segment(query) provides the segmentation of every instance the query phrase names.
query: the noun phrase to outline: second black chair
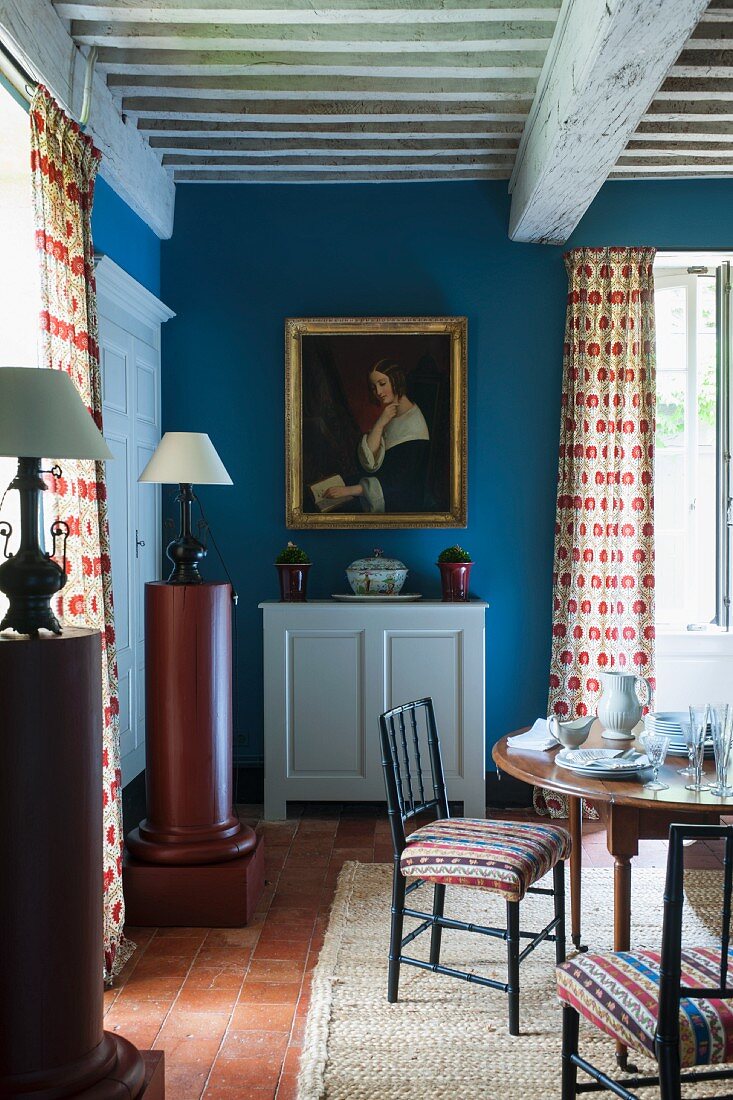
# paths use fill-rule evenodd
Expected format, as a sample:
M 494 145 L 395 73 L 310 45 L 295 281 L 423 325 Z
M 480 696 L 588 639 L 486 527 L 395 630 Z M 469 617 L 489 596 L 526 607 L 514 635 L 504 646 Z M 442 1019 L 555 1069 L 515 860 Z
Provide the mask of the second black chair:
M 394 862 L 388 980 L 388 1001 L 397 1002 L 400 968 L 403 963 L 504 991 L 509 997 L 509 1034 L 519 1035 L 519 967 L 522 960 L 544 940 L 554 941 L 557 964 L 565 960 L 564 862 L 571 850 L 570 835 L 563 829 L 548 825 L 450 817 L 441 753 L 432 700 L 428 697 L 387 711 L 380 718 L 380 735 Z M 442 929 L 469 931 L 504 940 L 507 946 L 507 982 L 502 982 L 440 964 Z M 488 927 L 444 917 L 445 890 L 448 885 L 470 886 L 499 894 L 506 903 L 506 927 Z M 540 932 L 520 931 L 520 903 L 528 892 L 554 896 L 554 917 Z M 406 896 L 428 882 L 434 885 L 432 913 L 421 912 L 406 905 Z M 403 954 L 403 948 L 428 928 L 431 932 L 429 958 L 425 960 Z M 553 890 L 533 885 L 552 869 Z M 405 825 L 424 817 L 428 822 L 407 835 Z M 404 917 L 416 918 L 420 923 L 404 936 Z M 528 945 L 520 952 L 520 939 L 529 939 Z

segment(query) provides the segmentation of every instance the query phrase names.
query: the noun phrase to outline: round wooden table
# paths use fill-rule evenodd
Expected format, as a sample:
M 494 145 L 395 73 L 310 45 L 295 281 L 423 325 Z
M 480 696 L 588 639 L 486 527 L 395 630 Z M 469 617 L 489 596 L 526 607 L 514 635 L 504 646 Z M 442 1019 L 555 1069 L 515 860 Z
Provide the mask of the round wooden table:
M 709 823 L 724 814 L 733 814 L 733 798 L 721 799 L 706 790 L 698 794 L 685 790 L 686 778 L 678 774 L 678 769 L 687 765 L 684 757 L 669 756 L 658 777 L 669 789 L 658 792 L 645 791 L 642 784 L 652 776 L 650 772 L 630 780 L 596 780 L 555 765 L 557 750 L 531 751 L 509 748 L 506 735 L 495 744 L 492 755 L 498 769 L 530 784 L 549 788 L 569 796 L 569 826 L 573 842 L 571 861 L 571 918 L 572 938 L 576 947 L 580 947 L 582 846 L 581 841 L 581 811 L 583 799 L 606 804 L 608 851 L 614 858 L 614 950 L 630 949 L 631 858 L 637 855 L 639 839 L 666 839 L 670 824 L 679 821 L 686 823 Z M 637 742 L 620 742 L 603 739 L 600 723 L 596 722 L 584 747 L 641 748 Z M 714 782 L 713 759 L 704 761 L 705 781 Z

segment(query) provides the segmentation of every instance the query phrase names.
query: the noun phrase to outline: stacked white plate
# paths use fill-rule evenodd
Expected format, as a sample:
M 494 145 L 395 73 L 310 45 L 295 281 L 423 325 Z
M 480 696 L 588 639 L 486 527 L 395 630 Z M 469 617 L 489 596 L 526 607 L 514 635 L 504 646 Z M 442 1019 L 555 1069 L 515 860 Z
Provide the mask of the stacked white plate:
M 563 748 L 556 756 L 555 764 L 579 774 L 601 779 L 613 778 L 618 779 L 629 779 L 650 766 L 646 755 L 633 749 L 626 750 L 618 749 L 579 749 L 571 750 Z
M 668 751 L 671 756 L 687 756 L 687 747 L 685 737 L 685 731 L 689 724 L 689 712 L 650 712 L 645 717 L 645 728 L 646 732 L 663 734 L 670 738 L 670 743 Z M 713 755 L 712 741 L 708 733 L 704 754 L 708 758 Z

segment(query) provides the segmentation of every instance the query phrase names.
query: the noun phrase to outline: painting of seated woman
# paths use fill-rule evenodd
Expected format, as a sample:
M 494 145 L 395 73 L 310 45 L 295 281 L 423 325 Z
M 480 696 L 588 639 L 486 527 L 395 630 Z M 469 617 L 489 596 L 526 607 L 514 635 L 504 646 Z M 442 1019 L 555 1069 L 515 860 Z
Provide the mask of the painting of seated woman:
M 465 388 L 466 320 L 462 318 L 291 319 L 286 322 L 286 380 L 287 524 L 291 527 L 358 527 L 465 526 Z

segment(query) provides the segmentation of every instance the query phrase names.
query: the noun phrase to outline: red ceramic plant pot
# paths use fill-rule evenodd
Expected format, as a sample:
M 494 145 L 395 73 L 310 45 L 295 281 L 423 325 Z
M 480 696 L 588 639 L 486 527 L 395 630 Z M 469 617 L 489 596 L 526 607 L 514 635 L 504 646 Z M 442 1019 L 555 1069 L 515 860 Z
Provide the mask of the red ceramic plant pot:
M 443 602 L 454 602 L 467 601 L 469 597 L 469 585 L 470 573 L 473 562 L 438 562 L 441 575 L 442 597 Z
M 279 576 L 280 592 L 280 602 L 305 602 L 307 598 L 307 588 L 308 572 L 311 567 L 311 563 L 304 564 L 276 563 Z

